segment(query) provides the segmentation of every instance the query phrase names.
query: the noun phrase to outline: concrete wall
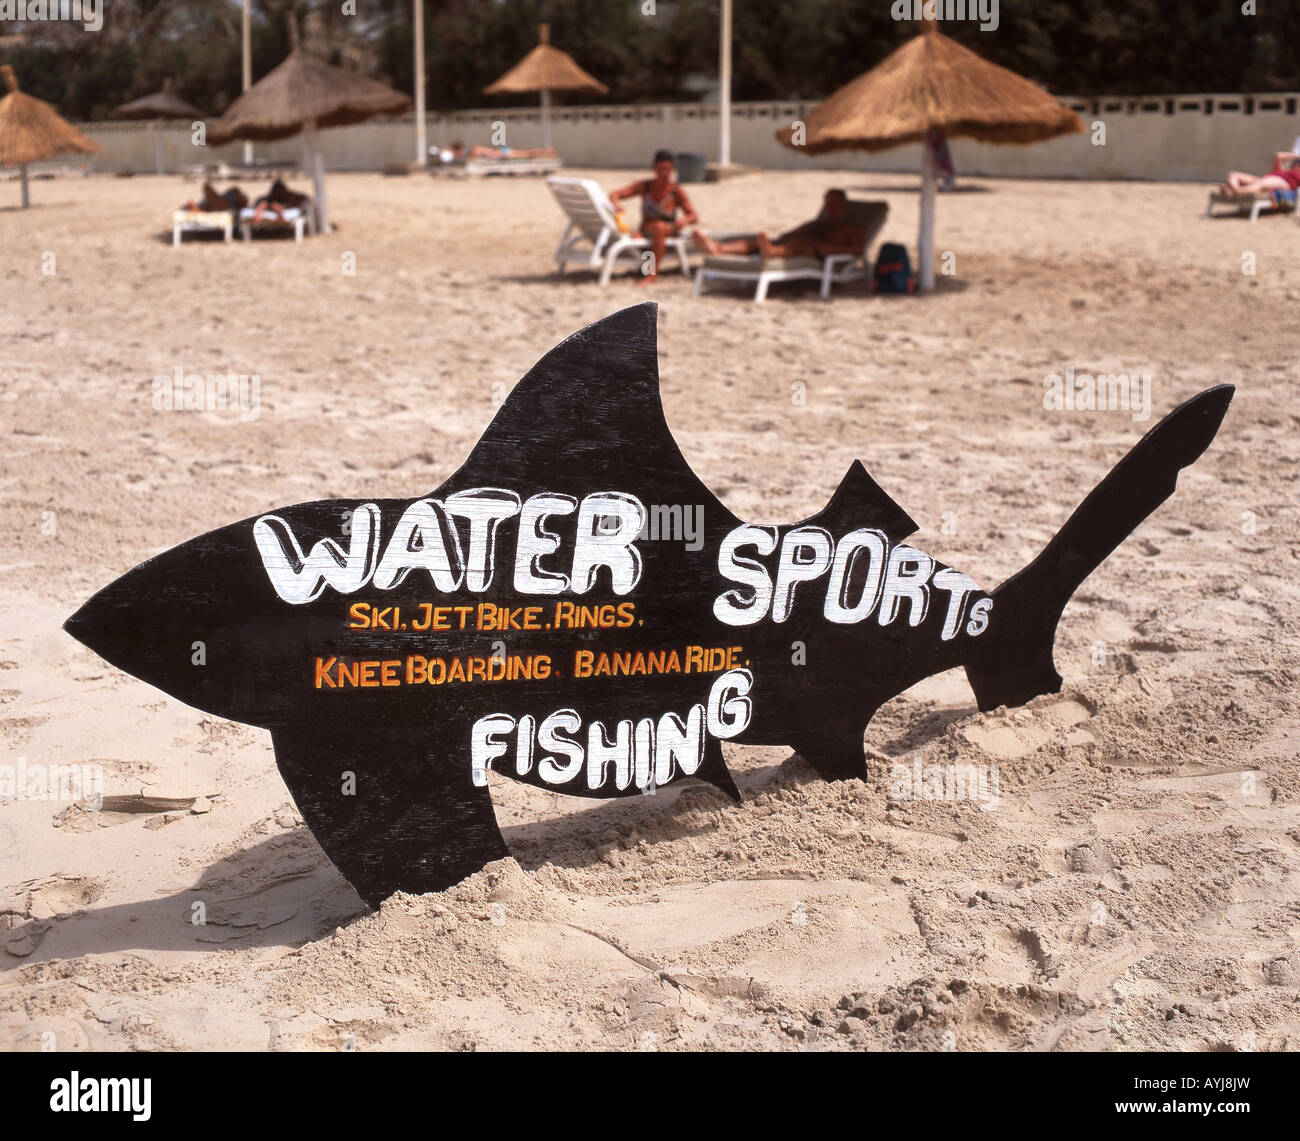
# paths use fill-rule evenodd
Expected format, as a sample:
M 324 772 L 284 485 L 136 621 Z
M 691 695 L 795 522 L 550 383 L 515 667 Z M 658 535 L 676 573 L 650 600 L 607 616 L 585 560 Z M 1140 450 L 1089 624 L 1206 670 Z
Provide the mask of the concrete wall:
M 1300 133 L 1300 94 L 1274 95 L 1195 95 L 1062 100 L 1091 128 L 1085 133 L 1027 147 L 988 145 L 957 139 L 952 146 L 958 173 L 1018 177 L 1184 180 L 1221 179 L 1226 169 L 1265 170 L 1276 150 L 1289 148 Z M 716 104 L 669 104 L 661 105 L 563 107 L 552 111 L 553 143 L 567 162 L 575 166 L 645 169 L 654 150 L 663 147 L 717 158 L 718 110 Z M 792 102 L 733 104 L 733 160 L 740 164 L 779 169 L 842 169 L 909 172 L 919 169 L 919 148 L 914 145 L 872 155 L 861 153 L 809 157 L 779 146 L 772 132 L 806 116 L 817 104 Z M 410 116 L 321 132 L 327 168 L 337 170 L 372 170 L 415 159 L 414 121 Z M 494 123 L 504 123 L 507 141 L 517 147 L 540 146 L 540 120 L 537 108 L 502 108 L 429 115 L 429 143 L 490 142 Z M 104 148 L 93 160 L 94 170 L 150 172 L 154 169 L 154 128 L 148 123 L 93 123 L 80 126 Z M 192 146 L 190 124 L 160 124 L 167 166 L 240 160 L 242 143 L 219 148 Z M 302 150 L 299 139 L 255 146 L 256 157 L 296 163 Z M 1092 124 L 1105 124 L 1105 145 L 1094 145 Z

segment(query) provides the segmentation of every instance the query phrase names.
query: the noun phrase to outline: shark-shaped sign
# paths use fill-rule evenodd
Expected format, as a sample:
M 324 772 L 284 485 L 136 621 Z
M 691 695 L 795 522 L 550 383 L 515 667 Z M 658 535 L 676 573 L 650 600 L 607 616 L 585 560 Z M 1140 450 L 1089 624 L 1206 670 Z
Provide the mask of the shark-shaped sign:
M 1058 618 L 1079 583 L 1174 490 L 1178 471 L 1198 459 L 1216 434 L 1233 395 L 1232 386 L 1210 388 L 1167 415 L 1118 463 L 1032 563 L 992 592 L 906 542 L 917 525 L 855 461 L 823 511 L 796 524 L 764 526 L 739 519 L 694 475 L 670 433 L 659 397 L 654 304 L 624 309 L 570 337 L 541 359 L 513 390 L 462 467 L 436 490 L 416 499 L 321 500 L 290 506 L 204 534 L 142 564 L 101 590 L 66 622 L 66 630 L 119 668 L 208 713 L 268 728 L 285 784 L 327 855 L 371 906 L 395 891 L 439 891 L 508 853 L 494 818 L 488 772 L 559 792 L 597 798 L 632 796 L 694 777 L 738 797 L 720 742 L 793 746 L 827 780 L 864 776 L 864 730 L 879 706 L 927 676 L 963 665 L 981 709 L 1020 704 L 1062 685 L 1051 656 Z

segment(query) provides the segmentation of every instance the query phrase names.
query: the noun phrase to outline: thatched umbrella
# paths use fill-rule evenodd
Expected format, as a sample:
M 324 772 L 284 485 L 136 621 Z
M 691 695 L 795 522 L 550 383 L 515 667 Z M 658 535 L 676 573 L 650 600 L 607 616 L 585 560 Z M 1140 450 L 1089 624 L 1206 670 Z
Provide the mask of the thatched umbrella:
M 29 204 L 27 165 L 62 153 L 75 152 L 89 154 L 99 151 L 100 147 L 63 119 L 51 105 L 21 92 L 11 66 L 3 65 L 0 70 L 7 93 L 0 100 L 0 167 L 18 166 L 20 170 L 22 208 L 27 208 Z
M 151 130 L 155 143 L 156 174 L 165 174 L 163 162 L 162 139 L 157 123 L 162 120 L 202 120 L 206 117 L 201 111 L 174 94 L 172 87 L 172 80 L 167 78 L 161 91 L 142 97 L 119 106 L 114 113 L 119 118 L 139 120 L 151 120 Z
M 808 116 L 801 144 L 790 127 L 777 132 L 779 142 L 812 155 L 845 150 L 878 151 L 909 143 L 923 142 L 923 169 L 919 253 L 922 290 L 934 285 L 934 213 L 936 172 L 932 150 L 924 142 L 928 131 L 939 130 L 951 137 L 966 137 L 986 142 L 1028 144 L 1085 129 L 1077 115 L 1040 87 L 1006 69 L 989 62 L 937 31 L 937 21 L 927 20 L 922 32 L 869 71 L 835 92 Z
M 208 132 L 208 141 L 218 145 L 237 139 L 268 142 L 303 134 L 308 168 L 312 174 L 318 230 L 328 233 L 330 226 L 324 176 L 324 165 L 317 138 L 317 129 L 361 123 L 376 115 L 404 114 L 411 106 L 410 98 L 386 85 L 348 70 L 330 65 L 299 47 L 296 23 L 291 15 L 288 20 L 290 53 L 284 61 L 236 99 Z
M 601 94 L 607 93 L 609 88 L 585 71 L 566 53 L 550 45 L 550 24 L 543 23 L 539 27 L 539 43 L 521 61 L 483 90 L 485 94 L 525 93 L 540 92 L 543 146 L 549 148 L 551 144 L 550 121 L 550 92 L 555 91 L 589 91 Z

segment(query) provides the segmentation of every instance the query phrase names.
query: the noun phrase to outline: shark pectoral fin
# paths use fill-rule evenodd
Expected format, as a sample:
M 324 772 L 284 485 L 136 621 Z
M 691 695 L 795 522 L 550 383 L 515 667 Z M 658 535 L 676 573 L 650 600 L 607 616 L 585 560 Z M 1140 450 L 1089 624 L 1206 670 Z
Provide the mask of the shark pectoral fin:
M 707 735 L 704 752 L 700 766 L 693 775 L 697 778 L 715 786 L 736 803 L 740 803 L 742 798 L 731 774 L 727 768 L 719 739 Z
M 805 735 L 792 743 L 798 754 L 811 765 L 824 780 L 864 779 L 867 774 L 863 733 L 834 735 Z
M 383 726 L 341 727 L 335 722 L 324 728 L 302 725 L 276 728 L 272 734 L 277 763 L 302 817 L 330 859 L 368 905 L 375 907 L 397 890 L 415 894 L 443 890 L 509 853 L 498 828 L 487 786 L 474 786 L 468 766 L 432 751 L 438 746 L 412 743 L 407 735 L 386 734 Z

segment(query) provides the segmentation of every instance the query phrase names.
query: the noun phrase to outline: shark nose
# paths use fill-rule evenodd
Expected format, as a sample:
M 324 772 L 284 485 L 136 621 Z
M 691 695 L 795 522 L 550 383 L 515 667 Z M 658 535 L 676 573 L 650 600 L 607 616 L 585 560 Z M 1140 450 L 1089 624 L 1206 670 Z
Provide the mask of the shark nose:
M 177 547 L 138 566 L 102 588 L 63 623 L 65 631 L 115 667 L 200 710 L 259 725 L 282 710 L 275 683 L 287 673 L 299 675 L 305 670 L 303 642 L 285 632 L 287 606 L 269 611 L 250 600 L 252 589 L 236 568 L 220 574 L 221 556 L 244 554 L 236 544 L 247 537 L 247 526 L 234 533 L 214 532 Z
M 117 640 L 111 619 L 113 611 L 110 607 L 96 605 L 96 600 L 92 599 L 83 605 L 63 623 L 64 631 L 84 645 L 106 659 L 112 660 L 108 652 Z
M 199 596 L 185 591 L 185 578 L 159 572 L 166 569 L 161 560 L 154 560 L 132 570 L 105 586 L 65 620 L 63 630 L 114 666 L 184 700 L 193 700 L 195 685 L 203 685 L 197 671 L 187 669 L 193 640 L 206 635 L 194 632 L 207 622 Z M 191 569 L 183 558 L 179 566 L 187 575 Z
M 151 599 L 136 599 L 131 589 L 122 589 L 119 580 L 90 599 L 63 622 L 64 631 L 112 665 L 166 690 L 170 689 L 159 675 L 160 649 L 160 632 L 151 616 Z

